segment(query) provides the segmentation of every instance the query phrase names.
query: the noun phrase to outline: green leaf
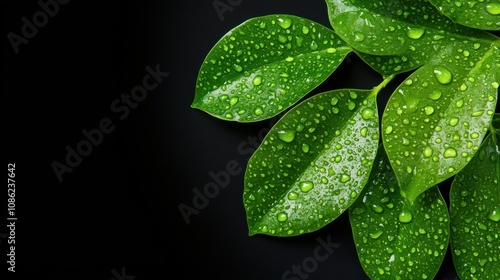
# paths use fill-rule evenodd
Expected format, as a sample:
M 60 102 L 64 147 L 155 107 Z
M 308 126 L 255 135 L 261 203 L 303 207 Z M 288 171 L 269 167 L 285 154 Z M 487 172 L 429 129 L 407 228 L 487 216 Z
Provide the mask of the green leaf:
M 381 146 L 376 159 L 368 182 L 362 194 L 358 199 L 349 209 L 349 216 L 355 243 L 360 261 L 365 272 L 372 279 L 433 279 L 439 269 L 447 250 L 449 238 L 449 219 L 447 207 L 437 187 L 428 190 L 416 199 L 413 204 L 399 194 L 397 180 L 385 153 Z
M 429 1 L 434 5 L 445 15 L 450 18 L 455 22 L 469 27 L 487 30 L 500 30 L 500 3 L 498 0 L 474 1 L 467 1 L 431 0 Z
M 368 53 L 362 56 L 373 68 L 386 75 L 420 67 L 392 95 L 383 114 L 382 126 L 384 131 L 383 142 L 405 197 L 412 201 L 421 193 L 444 180 L 454 175 L 465 166 L 477 150 L 486 133 L 497 103 L 498 84 L 500 80 L 500 39 L 486 32 L 473 29 L 456 24 L 442 14 L 433 6 L 425 0 L 414 1 L 407 0 L 383 2 L 342 0 L 328 0 L 331 21 L 337 33 L 359 52 Z M 364 37 L 358 34 L 371 34 Z M 379 57 L 370 54 L 385 55 Z
M 493 68 L 498 73 L 500 68 L 496 65 L 500 52 L 496 51 L 486 55 L 483 60 L 470 69 L 461 69 L 455 65 L 446 63 L 438 65 L 426 65 L 420 68 L 407 78 L 396 90 L 387 103 L 382 119 L 383 142 L 401 186 L 404 195 L 410 200 L 414 200 L 420 193 L 454 175 L 469 163 L 472 157 L 479 147 L 486 133 L 494 113 L 497 100 L 498 84 L 498 77 L 489 74 L 484 70 Z
M 334 220 L 352 204 L 361 192 L 368 178 L 376 153 L 379 140 L 379 122 L 376 98 L 376 91 L 343 89 L 326 92 L 309 98 L 292 109 L 273 127 L 249 161 L 245 175 L 244 200 L 250 235 L 263 234 L 282 236 L 291 236 L 315 231 Z
M 405 72 L 416 68 L 427 63 L 437 64 L 441 60 L 455 59 L 462 61 L 462 68 L 470 68 L 470 64 L 477 61 L 494 46 L 500 46 L 499 38 L 487 32 L 466 27 L 455 23 L 441 13 L 432 5 L 424 0 L 404 0 L 376 2 L 367 0 L 356 1 L 348 0 L 327 0 L 330 21 L 336 32 L 340 36 L 357 51 L 361 58 L 379 72 L 386 75 Z
M 488 136 L 478 153 L 474 157 L 468 166 L 459 173 L 454 180 L 450 192 L 450 210 L 452 234 L 451 239 L 452 254 L 456 270 L 461 279 L 500 279 L 500 173 L 499 134 L 495 133 Z
M 202 64 L 196 84 L 196 92 L 192 107 L 200 109 L 216 117 L 229 121 L 250 122 L 259 121 L 275 116 L 298 101 L 329 77 L 351 50 L 332 30 L 310 20 L 290 15 L 270 15 L 251 19 L 236 27 L 224 36 L 209 53 Z

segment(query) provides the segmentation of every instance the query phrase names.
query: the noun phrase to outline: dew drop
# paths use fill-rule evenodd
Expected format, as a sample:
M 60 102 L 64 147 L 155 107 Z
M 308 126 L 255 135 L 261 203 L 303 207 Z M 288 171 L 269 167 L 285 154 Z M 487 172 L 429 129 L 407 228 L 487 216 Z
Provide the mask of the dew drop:
M 485 6 L 487 7 L 485 8 L 488 13 L 492 15 L 500 15 L 500 3 L 491 3 Z
M 302 28 L 302 32 L 305 36 L 306 35 L 309 33 L 309 28 L 307 26 L 303 26 Z
M 283 29 L 287 29 L 291 26 L 292 22 L 293 21 L 289 18 L 279 18 L 278 20 L 279 24 Z
M 237 97 L 232 97 L 230 100 L 230 105 L 233 106 L 237 104 L 239 100 L 239 98 Z
M 313 51 L 318 49 L 318 43 L 317 45 L 316 41 L 312 41 L 310 45 L 310 49 L 313 50 Z
M 459 123 L 459 118 L 453 117 L 455 118 L 451 118 L 449 121 L 449 124 L 454 127 L 455 126 Z
M 433 152 L 432 148 L 428 147 L 424 150 L 424 153 L 423 153 L 426 158 L 430 158 L 433 154 Z
M 370 238 L 374 239 L 378 239 L 383 233 L 383 231 L 381 230 L 379 230 L 375 232 L 370 234 Z
M 238 65 L 235 64 L 234 66 L 234 70 L 238 72 L 242 72 L 243 68 L 242 66 Z
M 302 150 L 304 153 L 308 153 L 310 149 L 309 145 L 304 143 L 302 146 Z
M 387 126 L 387 128 L 385 130 L 385 134 L 391 134 L 393 130 L 393 127 L 391 126 Z
M 440 99 L 442 95 L 442 92 L 438 90 L 436 90 L 432 92 L 429 97 L 430 99 L 436 101 Z
M 352 111 L 353 110 L 355 109 L 356 105 L 357 104 L 351 101 L 349 101 L 348 105 L 348 109 Z
M 327 53 L 331 53 L 329 54 L 334 53 L 337 51 L 335 48 L 334 48 L 328 48 L 327 51 Z
M 349 175 L 345 174 L 344 174 L 342 175 L 341 176 L 340 181 L 343 183 L 345 183 L 351 180 L 351 177 Z
M 294 192 L 290 192 L 288 195 L 288 199 L 291 200 L 297 200 L 299 196 L 298 193 Z
M 368 120 L 374 117 L 375 115 L 375 110 L 374 110 L 370 108 L 367 108 L 362 111 L 362 117 L 364 120 Z
M 292 142 L 295 138 L 295 131 L 293 130 L 280 130 L 282 131 L 278 131 L 278 138 L 284 142 L 288 143 Z
M 492 210 L 488 217 L 491 220 L 495 222 L 496 222 L 500 221 L 500 207 L 497 206 L 494 210 Z
M 407 31 L 406 29 L 406 34 L 409 38 L 414 39 L 418 39 L 422 37 L 425 31 L 423 28 L 412 27 L 408 27 Z
M 365 37 L 365 35 L 364 34 L 359 32 L 355 32 L 354 34 L 355 38 L 354 36 L 354 41 L 359 42 L 360 42 L 364 41 Z
M 301 182 L 299 186 L 300 190 L 305 193 L 310 191 L 314 186 L 313 182 L 309 181 L 303 181 L 305 182 Z
M 256 76 L 255 76 L 252 82 L 255 86 L 261 85 L 262 81 L 262 76 L 258 75 Z
M 426 106 L 424 109 L 425 114 L 428 115 L 432 115 L 434 113 L 435 109 L 431 106 Z
M 399 221 L 403 223 L 410 223 L 412 220 L 412 214 L 410 212 L 406 211 L 402 211 L 399 215 Z
M 443 84 L 444 85 L 451 83 L 452 79 L 452 75 L 450 71 L 446 68 L 441 66 L 437 66 L 433 71 L 435 76 L 439 83 Z
M 279 213 L 277 216 L 277 220 L 280 222 L 285 222 L 288 218 L 287 214 L 283 212 Z
M 263 112 L 262 108 L 258 107 L 254 110 L 254 113 L 258 116 L 263 115 L 264 112 Z
M 447 148 L 444 153 L 444 157 L 447 158 L 454 158 L 458 156 L 457 151 L 453 148 Z
M 382 213 L 384 210 L 381 206 L 377 205 L 372 205 L 372 208 L 374 212 L 378 213 Z

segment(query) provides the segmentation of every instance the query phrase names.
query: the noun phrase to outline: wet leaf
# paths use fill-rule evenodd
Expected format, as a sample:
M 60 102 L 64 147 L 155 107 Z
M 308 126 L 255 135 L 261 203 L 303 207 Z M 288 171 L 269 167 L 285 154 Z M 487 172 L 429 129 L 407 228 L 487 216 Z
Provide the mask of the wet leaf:
M 461 279 L 500 279 L 500 159 L 499 148 L 500 138 L 497 131 L 486 138 L 478 153 L 474 156 L 469 165 L 460 172 L 454 179 L 450 192 L 450 211 L 452 232 L 451 237 L 451 247 L 456 270 Z
M 356 49 L 356 53 L 368 53 L 361 56 L 375 69 L 386 75 L 410 70 L 419 67 L 392 95 L 382 116 L 383 142 L 406 199 L 413 200 L 421 193 L 455 174 L 465 166 L 477 150 L 486 133 L 497 103 L 498 84 L 500 80 L 500 39 L 486 32 L 473 29 L 456 24 L 439 12 L 436 8 L 426 1 L 406 0 L 382 2 L 339 0 L 328 0 L 330 19 L 337 33 Z M 361 33 L 370 35 L 360 37 Z M 378 57 L 371 54 L 384 55 Z
M 355 49 L 360 56 L 377 71 L 386 75 L 405 72 L 416 68 L 427 63 L 435 64 L 442 60 L 461 60 L 462 68 L 471 68 L 470 64 L 477 61 L 470 56 L 482 57 L 492 47 L 500 45 L 499 38 L 487 32 L 470 28 L 457 24 L 442 14 L 431 4 L 424 0 L 405 0 L 374 2 L 367 0 L 356 1 L 346 0 L 327 0 L 330 21 L 336 33 Z
M 333 221 L 351 205 L 361 192 L 368 178 L 376 153 L 379 140 L 379 123 L 376 99 L 376 95 L 373 91 L 363 90 L 346 90 L 330 91 L 313 96 L 292 109 L 273 127 L 249 161 L 245 175 L 244 202 L 250 235 L 263 234 L 282 236 L 292 236 L 314 231 Z
M 212 49 L 202 64 L 196 85 L 196 92 L 192 107 L 200 109 L 216 117 L 229 121 L 252 122 L 273 117 L 291 106 L 324 81 L 336 69 L 351 50 L 332 30 L 310 20 L 290 15 L 269 15 L 248 20 L 227 33 Z
M 363 268 L 367 275 L 372 279 L 433 279 L 438 271 L 443 260 L 448 246 L 449 236 L 449 219 L 447 207 L 437 187 L 428 190 L 416 199 L 413 204 L 400 195 L 396 177 L 393 171 L 383 148 L 381 147 L 376 159 L 368 182 L 361 196 L 349 209 L 349 216 L 358 255 Z
M 467 1 L 459 0 L 455 1 L 435 0 L 429 0 L 434 5 L 445 15 L 450 18 L 455 22 L 466 26 L 486 30 L 500 30 L 500 1 L 496 0 L 476 1 Z

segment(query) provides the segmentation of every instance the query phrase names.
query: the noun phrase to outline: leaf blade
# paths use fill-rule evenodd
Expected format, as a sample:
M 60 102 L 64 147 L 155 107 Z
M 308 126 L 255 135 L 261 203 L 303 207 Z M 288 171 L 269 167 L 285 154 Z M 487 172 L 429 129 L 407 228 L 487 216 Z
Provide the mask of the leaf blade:
M 352 204 L 361 191 L 368 177 L 378 144 L 379 131 L 376 95 L 367 90 L 334 90 L 314 96 L 301 103 L 288 112 L 270 131 L 250 160 L 245 175 L 244 201 L 250 235 L 263 234 L 282 236 L 292 236 L 314 231 L 334 220 Z M 365 149 L 357 148 L 353 143 L 362 143 Z
M 461 279 L 500 279 L 499 257 L 500 247 L 500 184 L 500 157 L 498 153 L 500 137 L 497 133 L 488 135 L 480 149 L 469 165 L 458 174 L 452 184 L 450 192 L 450 213 L 452 230 L 451 241 L 452 256 L 456 270 Z
M 417 199 L 413 204 L 400 195 L 397 180 L 382 146 L 381 146 L 371 173 L 370 178 L 361 196 L 349 209 L 349 217 L 356 247 L 360 261 L 364 270 L 371 279 L 432 279 L 437 273 L 444 258 L 448 246 L 449 234 L 449 219 L 447 207 L 437 187 L 430 189 Z
M 441 0 L 430 0 L 430 2 L 438 8 L 438 10 L 455 22 L 469 27 L 487 30 L 500 30 L 500 2 L 488 0 L 476 2 L 477 1 L 469 1 L 468 4 L 457 1 L 453 3 L 449 1 Z
M 273 117 L 291 106 L 324 81 L 336 69 L 351 50 L 332 30 L 307 19 L 291 15 L 268 15 L 247 20 L 227 33 L 212 49 L 203 62 L 197 79 L 195 97 L 191 106 L 204 111 L 215 117 L 229 121 L 254 122 Z

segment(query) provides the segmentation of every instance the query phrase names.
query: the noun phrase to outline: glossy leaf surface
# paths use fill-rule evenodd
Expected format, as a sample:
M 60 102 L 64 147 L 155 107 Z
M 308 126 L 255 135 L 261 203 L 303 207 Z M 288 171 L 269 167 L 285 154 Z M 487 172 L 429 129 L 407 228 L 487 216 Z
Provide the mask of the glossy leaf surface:
M 412 204 L 400 195 L 396 177 L 383 148 L 381 147 L 374 164 L 370 178 L 361 196 L 349 209 L 349 215 L 354 238 L 359 258 L 364 270 L 371 279 L 433 279 L 440 267 L 448 247 L 449 235 L 449 219 L 447 207 L 437 187 L 430 189 L 423 194 Z
M 336 69 L 351 50 L 332 30 L 310 20 L 290 15 L 269 15 L 248 20 L 227 33 L 212 49 L 202 64 L 196 85 L 196 92 L 192 107 L 200 109 L 216 117 L 229 121 L 252 122 L 273 117 L 291 106 L 324 81 Z
M 450 192 L 450 211 L 452 232 L 451 239 L 451 247 L 453 254 L 453 259 L 457 272 L 461 279 L 500 279 L 500 159 L 499 150 L 500 136 L 496 133 L 488 136 L 479 151 L 466 168 L 455 177 Z
M 496 0 L 468 1 L 431 0 L 429 1 L 434 5 L 444 14 L 455 22 L 466 26 L 486 30 L 500 30 L 500 1 Z
M 264 234 L 280 236 L 297 235 L 317 230 L 334 220 L 352 204 L 361 192 L 368 178 L 376 153 L 379 140 L 379 121 L 375 94 L 366 90 L 346 90 L 330 91 L 313 96 L 292 109 L 273 127 L 249 161 L 245 175 L 244 202 L 250 234 Z
M 500 42 L 498 38 L 486 32 L 469 28 L 456 24 L 442 14 L 432 5 L 426 1 L 411 1 L 407 0 L 383 2 L 340 0 L 328 0 L 330 19 L 337 33 L 357 50 L 360 55 L 375 69 L 385 75 L 407 71 L 419 67 L 392 95 L 386 107 L 382 121 L 384 146 L 406 198 L 413 200 L 425 190 L 454 175 L 468 163 L 480 144 L 485 135 L 496 106 L 500 68 Z M 388 56 L 376 56 L 370 54 L 383 54 Z

